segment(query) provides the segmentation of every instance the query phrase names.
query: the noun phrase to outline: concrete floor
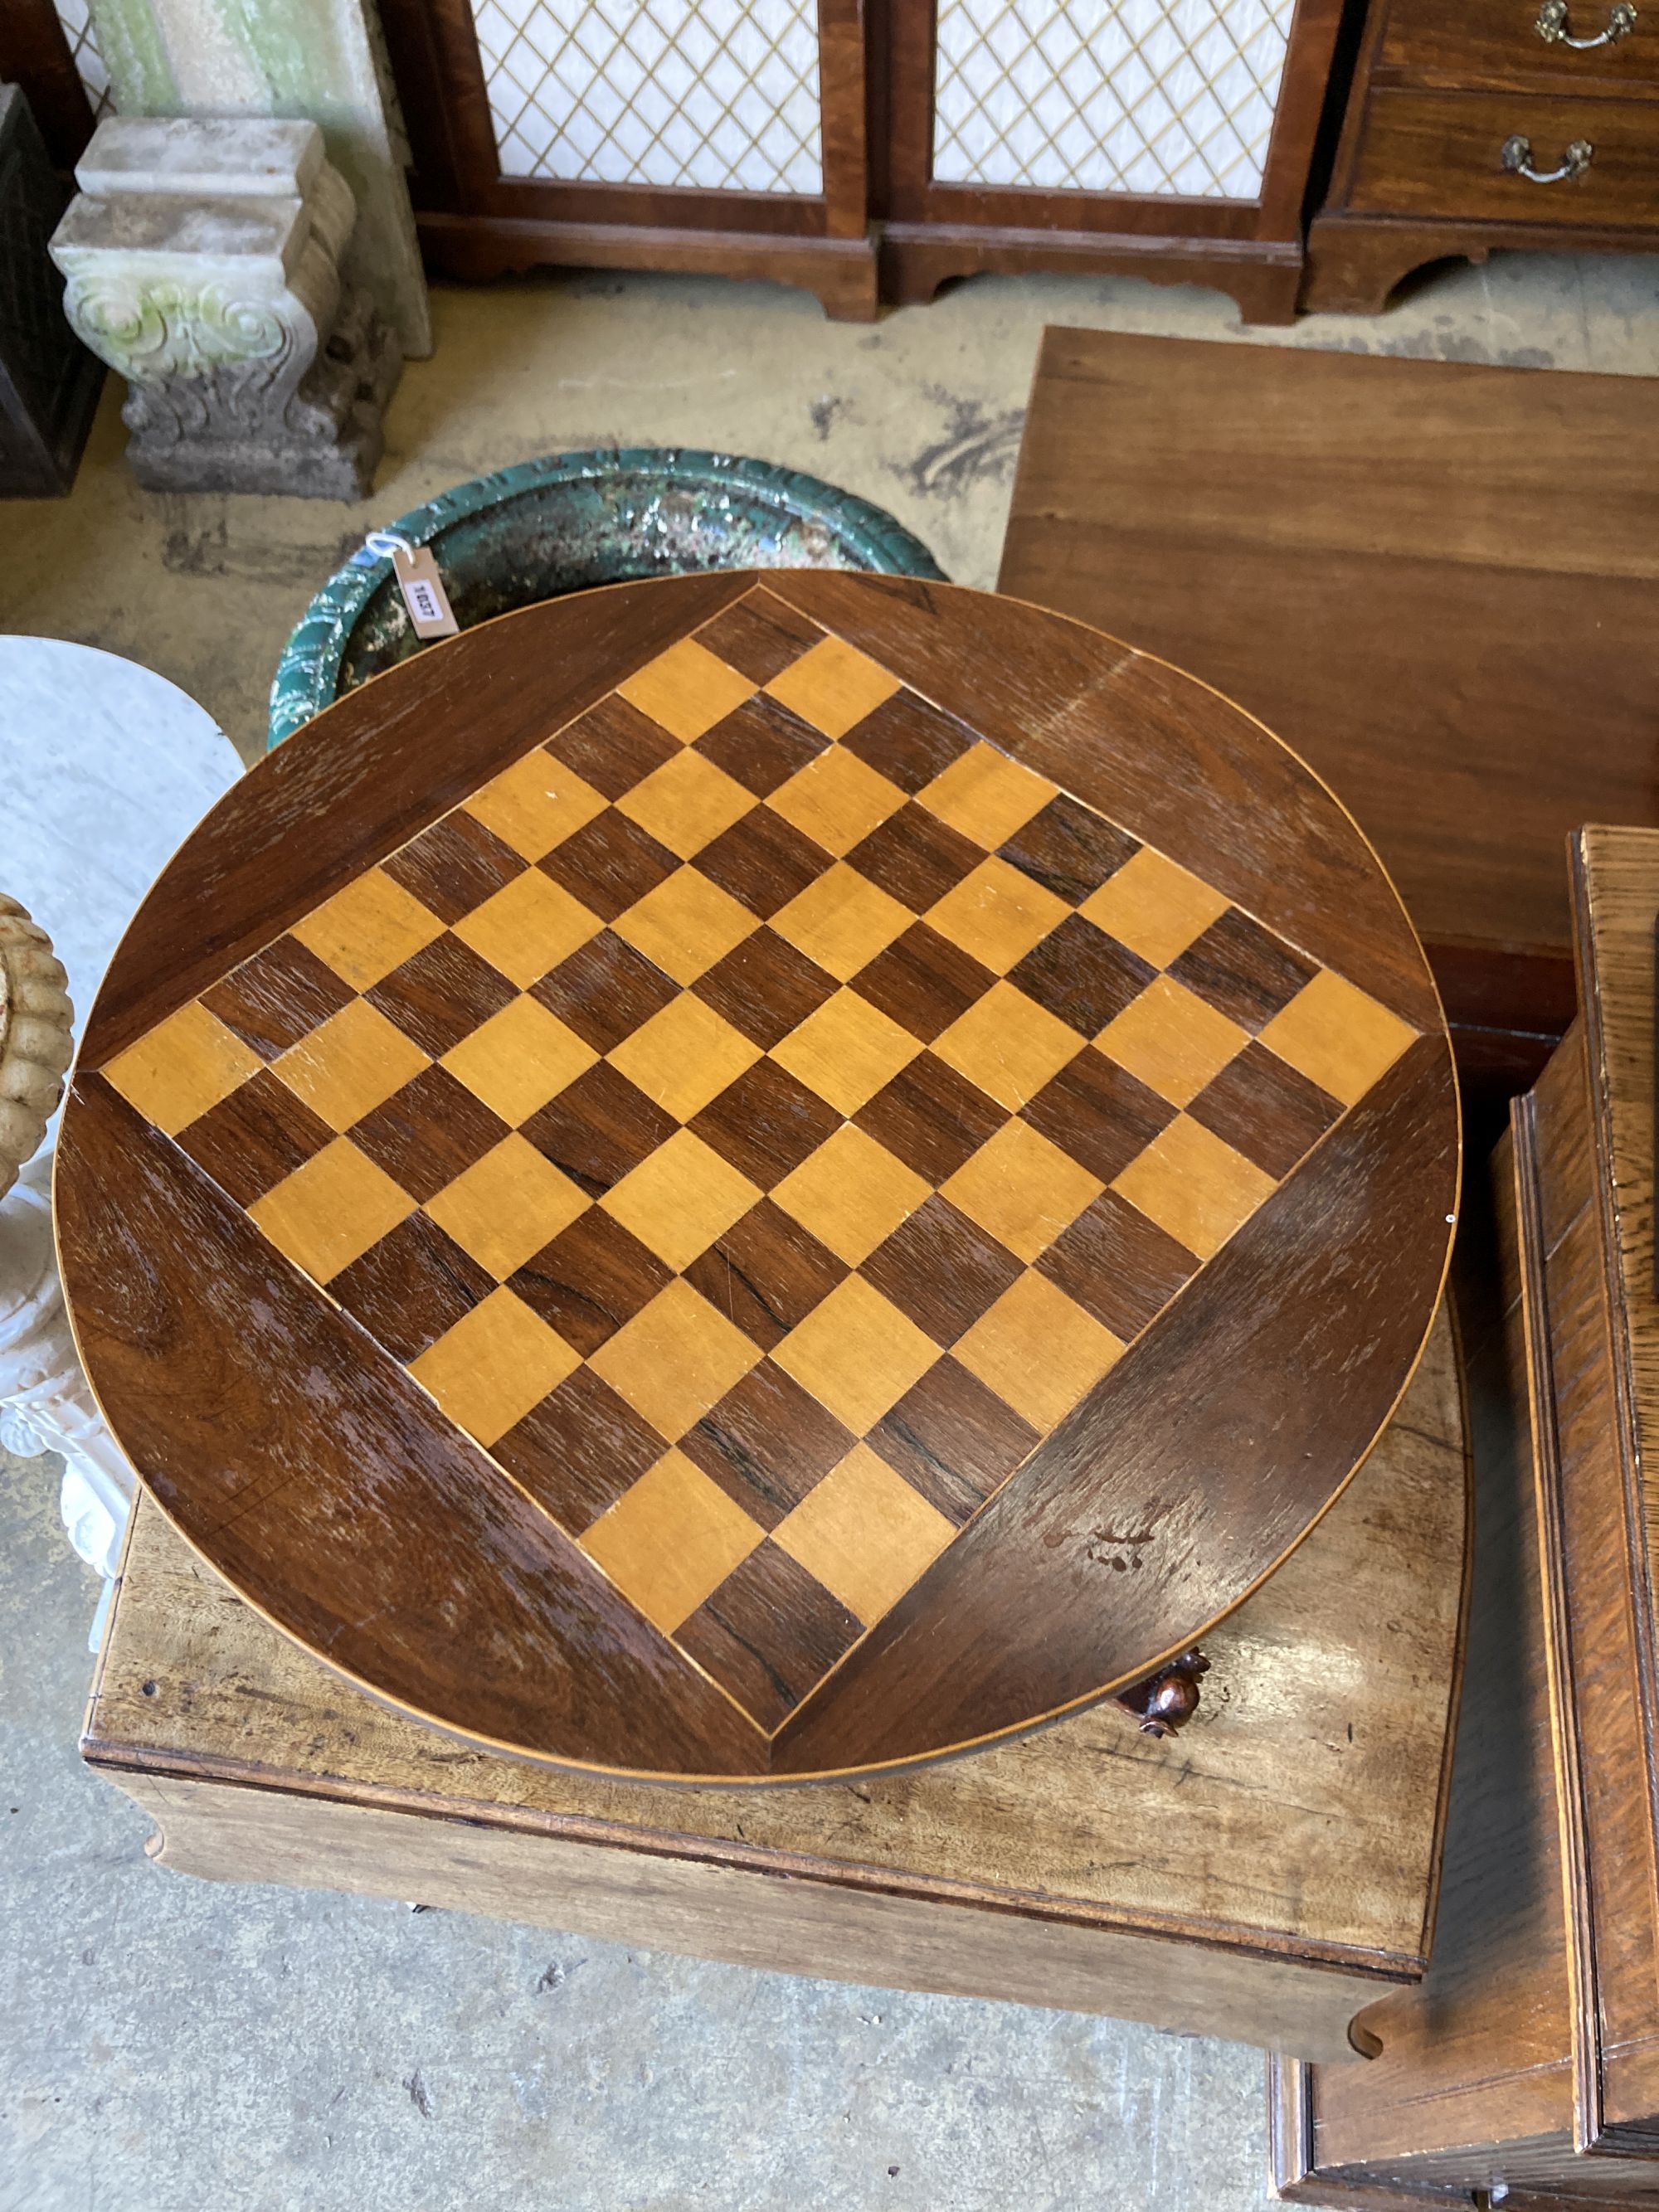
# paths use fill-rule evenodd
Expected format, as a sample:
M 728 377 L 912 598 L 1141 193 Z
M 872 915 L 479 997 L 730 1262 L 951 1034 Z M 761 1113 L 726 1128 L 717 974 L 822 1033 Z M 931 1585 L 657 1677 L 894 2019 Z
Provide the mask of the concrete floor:
M 1266 2205 L 1261 2060 L 1252 2051 L 1064 2014 L 814 1984 L 360 1899 L 195 1883 L 145 1862 L 146 1820 L 76 1759 L 94 1581 L 68 1553 L 55 1519 L 56 1462 L 0 1458 L 0 2212 L 1260 2212 Z M 814 301 L 776 287 L 666 278 L 550 278 L 436 296 L 437 355 L 408 370 L 390 415 L 388 460 L 368 506 L 146 495 L 127 477 L 113 390 L 70 500 L 8 506 L 0 627 L 73 638 L 131 655 L 193 692 L 251 759 L 263 743 L 266 686 L 282 642 L 311 593 L 366 529 L 479 471 L 560 447 L 678 442 L 743 451 L 827 476 L 893 510 L 962 582 L 993 583 L 1036 344 L 1045 322 L 1640 375 L 1659 375 L 1659 264 L 1637 259 L 1520 257 L 1437 273 L 1382 319 L 1313 318 L 1290 333 L 1241 332 L 1230 300 L 1125 281 L 983 279 L 871 327 L 824 323 Z

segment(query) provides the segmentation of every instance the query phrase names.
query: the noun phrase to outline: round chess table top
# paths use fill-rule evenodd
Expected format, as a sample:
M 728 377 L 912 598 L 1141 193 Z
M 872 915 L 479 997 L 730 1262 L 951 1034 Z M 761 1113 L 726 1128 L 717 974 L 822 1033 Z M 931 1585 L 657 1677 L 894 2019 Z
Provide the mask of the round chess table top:
M 179 1528 L 251 1604 L 366 1690 L 493 1747 L 636 1776 L 777 1782 L 902 1765 L 1024 1729 L 1139 1678 L 1239 1602 L 1332 1503 L 1392 1414 L 1437 1310 L 1456 1206 L 1459 1127 L 1448 1038 L 1422 951 L 1378 860 L 1332 793 L 1250 717 L 1191 678 L 1062 617 L 957 587 L 819 571 L 631 583 L 523 610 L 423 653 L 337 703 L 247 775 L 185 843 L 141 908 L 91 1013 L 64 1120 L 56 1183 L 62 1272 L 88 1373 L 116 1437 Z

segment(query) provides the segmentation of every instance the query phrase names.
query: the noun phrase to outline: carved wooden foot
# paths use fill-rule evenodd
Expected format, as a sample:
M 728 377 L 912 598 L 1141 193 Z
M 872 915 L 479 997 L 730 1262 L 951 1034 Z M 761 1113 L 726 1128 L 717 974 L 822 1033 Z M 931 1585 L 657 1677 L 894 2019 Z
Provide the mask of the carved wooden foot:
M 1195 1647 L 1179 1655 L 1162 1668 L 1116 1696 L 1115 1702 L 1138 1719 L 1141 1732 L 1158 1738 L 1171 1737 L 1194 1714 L 1200 1700 L 1200 1678 L 1209 1671 L 1210 1662 Z

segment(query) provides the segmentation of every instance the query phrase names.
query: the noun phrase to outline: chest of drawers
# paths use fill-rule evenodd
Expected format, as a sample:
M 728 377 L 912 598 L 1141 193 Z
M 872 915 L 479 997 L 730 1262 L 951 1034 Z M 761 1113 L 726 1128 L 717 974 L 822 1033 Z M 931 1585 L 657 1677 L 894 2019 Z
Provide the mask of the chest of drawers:
M 1304 308 L 1375 313 L 1411 269 L 1452 255 L 1482 260 L 1493 248 L 1640 251 L 1659 243 L 1659 11 L 1650 0 L 1472 0 L 1453 10 L 1441 0 L 1372 0 L 1325 204 L 1310 228 Z

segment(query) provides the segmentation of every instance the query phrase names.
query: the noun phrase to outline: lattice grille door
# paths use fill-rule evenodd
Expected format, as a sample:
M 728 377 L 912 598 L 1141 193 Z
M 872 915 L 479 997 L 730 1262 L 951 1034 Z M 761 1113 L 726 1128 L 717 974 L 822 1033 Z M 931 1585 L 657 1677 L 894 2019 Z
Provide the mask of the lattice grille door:
M 100 49 L 87 0 L 54 0 L 55 10 L 70 49 L 70 57 L 83 88 L 95 123 L 115 111 L 110 77 Z
M 817 194 L 823 189 L 818 27 L 815 0 L 474 0 L 474 16 L 501 172 L 507 178 L 781 194 Z
M 1243 200 L 1259 197 L 1296 0 L 939 0 L 935 58 L 933 175 L 936 183 Z

